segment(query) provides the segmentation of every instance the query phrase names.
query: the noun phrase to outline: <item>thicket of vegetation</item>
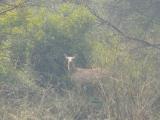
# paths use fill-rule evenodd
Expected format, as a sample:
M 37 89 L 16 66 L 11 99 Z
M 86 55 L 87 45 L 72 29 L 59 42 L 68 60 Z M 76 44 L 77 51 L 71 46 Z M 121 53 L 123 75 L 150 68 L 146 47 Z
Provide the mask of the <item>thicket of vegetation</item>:
M 5 120 L 95 120 L 159 120 L 160 118 L 160 39 L 160 2 L 157 0 L 0 0 L 0 119 Z M 79 87 L 79 83 L 74 82 L 70 79 L 70 75 L 67 70 L 64 54 L 72 55 L 76 55 L 76 66 L 83 68 L 100 68 L 109 72 L 107 76 L 99 80 L 96 85 L 92 83 L 87 83 L 83 86 Z

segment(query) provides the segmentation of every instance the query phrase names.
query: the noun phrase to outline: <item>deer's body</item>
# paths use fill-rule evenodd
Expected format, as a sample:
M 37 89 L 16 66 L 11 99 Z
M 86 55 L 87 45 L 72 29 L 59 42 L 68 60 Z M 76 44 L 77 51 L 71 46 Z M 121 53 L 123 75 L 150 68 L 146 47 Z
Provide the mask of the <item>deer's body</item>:
M 75 70 L 71 75 L 71 79 L 74 81 L 76 81 L 84 83 L 87 82 L 85 83 L 90 83 L 88 82 L 93 83 L 98 82 L 98 80 L 100 80 L 105 77 L 106 77 L 106 76 L 108 72 L 106 70 L 99 68 L 89 68 L 91 69 L 87 68 L 76 68 Z

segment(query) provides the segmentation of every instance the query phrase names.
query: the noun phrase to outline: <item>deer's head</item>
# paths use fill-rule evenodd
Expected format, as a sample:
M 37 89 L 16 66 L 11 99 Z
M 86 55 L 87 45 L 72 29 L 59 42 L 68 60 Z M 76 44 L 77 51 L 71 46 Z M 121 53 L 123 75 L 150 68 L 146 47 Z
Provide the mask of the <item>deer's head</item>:
M 74 61 L 76 57 L 75 55 L 73 56 L 69 56 L 66 54 L 64 54 L 65 58 L 67 62 L 67 69 L 70 73 L 71 69 L 73 69 L 74 65 Z

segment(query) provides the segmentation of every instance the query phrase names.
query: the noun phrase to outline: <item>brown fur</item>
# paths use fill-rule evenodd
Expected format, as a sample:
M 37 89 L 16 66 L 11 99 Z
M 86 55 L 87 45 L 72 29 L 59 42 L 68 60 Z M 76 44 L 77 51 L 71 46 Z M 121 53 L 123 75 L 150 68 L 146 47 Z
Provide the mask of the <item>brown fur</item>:
M 99 68 L 93 68 L 89 69 L 85 68 L 76 68 L 75 70 L 71 75 L 71 79 L 74 81 L 85 83 L 85 82 L 88 83 L 92 83 L 99 82 L 97 81 L 107 76 L 108 72 L 107 70 Z

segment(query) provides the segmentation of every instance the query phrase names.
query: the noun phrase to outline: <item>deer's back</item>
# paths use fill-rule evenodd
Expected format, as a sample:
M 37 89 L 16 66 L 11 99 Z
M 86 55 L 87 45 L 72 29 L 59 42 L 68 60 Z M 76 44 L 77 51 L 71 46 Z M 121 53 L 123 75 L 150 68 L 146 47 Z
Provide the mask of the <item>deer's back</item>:
M 76 68 L 76 71 L 73 72 L 71 76 L 71 79 L 76 82 L 85 83 L 89 82 L 93 83 L 96 82 L 101 79 L 107 76 L 108 73 L 107 70 L 106 70 L 99 68 L 86 69 L 82 68 Z

